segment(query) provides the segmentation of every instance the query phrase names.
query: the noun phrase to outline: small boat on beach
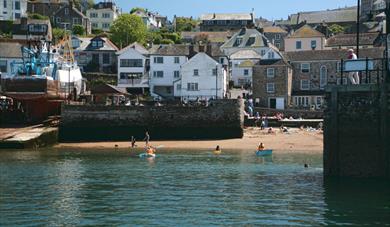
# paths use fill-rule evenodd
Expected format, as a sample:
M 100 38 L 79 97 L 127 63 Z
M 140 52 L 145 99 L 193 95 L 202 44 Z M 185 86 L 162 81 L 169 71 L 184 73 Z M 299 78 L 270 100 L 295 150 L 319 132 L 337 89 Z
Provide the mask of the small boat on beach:
M 212 152 L 214 153 L 213 154 L 215 155 L 219 155 L 223 152 L 220 150 L 216 150 Z
M 269 149 L 267 150 L 260 150 L 256 151 L 256 155 L 259 156 L 268 156 L 272 155 L 273 150 Z

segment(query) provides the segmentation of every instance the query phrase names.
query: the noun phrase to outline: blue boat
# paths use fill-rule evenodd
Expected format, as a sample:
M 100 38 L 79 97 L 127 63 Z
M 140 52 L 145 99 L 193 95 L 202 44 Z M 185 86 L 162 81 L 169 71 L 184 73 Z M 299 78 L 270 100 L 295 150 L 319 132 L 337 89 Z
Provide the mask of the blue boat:
M 272 155 L 273 150 L 269 149 L 267 150 L 260 150 L 256 151 L 256 155 L 259 156 L 268 156 Z
M 156 156 L 156 154 L 141 153 L 139 156 L 141 158 L 155 158 Z

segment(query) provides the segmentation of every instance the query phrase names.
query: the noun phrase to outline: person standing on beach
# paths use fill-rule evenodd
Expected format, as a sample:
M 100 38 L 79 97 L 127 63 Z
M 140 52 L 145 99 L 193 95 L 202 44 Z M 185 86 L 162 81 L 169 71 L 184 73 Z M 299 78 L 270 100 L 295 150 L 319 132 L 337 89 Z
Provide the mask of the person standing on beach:
M 348 77 L 352 84 L 360 84 L 360 82 L 359 73 L 357 72 L 350 72 L 348 75 Z M 355 54 L 353 49 L 349 49 L 348 52 L 348 59 L 351 60 L 357 60 L 357 58 L 356 54 Z
M 149 144 L 150 139 L 150 135 L 149 135 L 148 131 L 145 132 L 145 136 L 144 140 L 146 144 L 147 147 Z

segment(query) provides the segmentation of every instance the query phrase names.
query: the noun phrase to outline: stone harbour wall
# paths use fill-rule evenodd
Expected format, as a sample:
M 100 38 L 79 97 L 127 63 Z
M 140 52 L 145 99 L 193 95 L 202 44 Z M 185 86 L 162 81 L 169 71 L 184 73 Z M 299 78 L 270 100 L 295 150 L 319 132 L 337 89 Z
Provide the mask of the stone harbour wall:
M 389 143 L 386 138 L 389 125 L 388 121 L 389 113 L 387 106 L 387 89 L 384 85 L 381 89 L 378 85 L 360 85 L 358 86 L 335 86 L 328 89 L 326 93 L 326 107 L 324 113 L 324 172 L 325 176 L 379 177 L 390 177 L 390 158 Z
M 123 106 L 91 106 L 63 105 L 61 119 L 59 135 L 61 141 L 117 141 L 130 140 L 131 136 L 135 136 L 138 141 L 144 139 L 145 131 L 149 131 L 152 140 L 171 139 L 210 139 L 241 138 L 243 135 L 243 127 L 244 121 L 242 100 L 215 100 L 207 106 Z

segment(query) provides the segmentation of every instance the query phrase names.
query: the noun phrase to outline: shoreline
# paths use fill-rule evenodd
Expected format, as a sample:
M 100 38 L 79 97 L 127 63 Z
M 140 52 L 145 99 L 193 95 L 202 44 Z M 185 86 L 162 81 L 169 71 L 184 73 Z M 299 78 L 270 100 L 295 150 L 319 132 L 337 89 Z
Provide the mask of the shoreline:
M 310 131 L 293 128 L 289 130 L 289 133 L 283 133 L 276 129 L 274 134 L 268 134 L 266 129 L 262 131 L 258 128 L 245 128 L 244 138 L 217 140 L 186 140 L 164 141 L 153 141 L 153 135 L 151 135 L 151 146 L 160 147 L 164 150 L 169 149 L 214 150 L 217 145 L 226 150 L 239 150 L 251 152 L 255 151 L 260 142 L 264 143 L 267 149 L 273 149 L 275 153 L 300 153 L 323 154 L 323 134 L 318 131 Z M 122 149 L 143 150 L 145 145 L 145 141 L 136 141 L 137 148 L 131 148 L 131 144 L 130 141 L 112 142 L 92 142 L 70 143 L 61 143 L 54 146 L 54 148 L 69 149 L 111 149 L 113 148 Z

